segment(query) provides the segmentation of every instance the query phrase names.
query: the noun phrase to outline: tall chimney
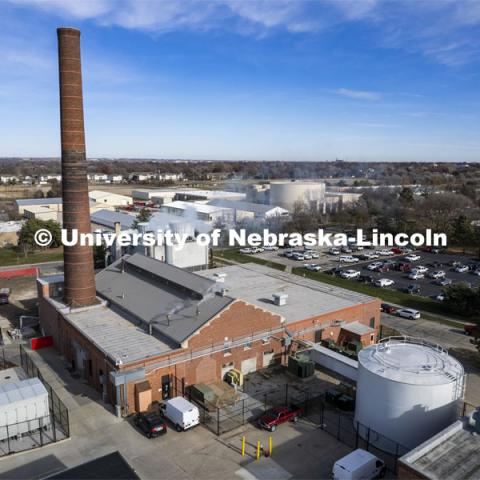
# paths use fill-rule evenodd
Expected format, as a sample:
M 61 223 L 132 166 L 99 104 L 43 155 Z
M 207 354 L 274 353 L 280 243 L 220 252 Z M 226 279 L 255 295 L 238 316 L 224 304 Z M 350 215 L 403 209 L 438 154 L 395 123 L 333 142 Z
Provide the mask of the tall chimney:
M 63 228 L 67 229 L 69 239 L 73 230 L 78 230 L 78 234 L 91 232 L 84 127 L 81 66 L 80 51 L 80 31 L 73 28 L 57 28 L 58 42 L 60 99 L 61 131 L 63 219 Z M 96 303 L 96 291 L 95 284 L 92 247 L 76 245 L 64 248 L 64 302 L 74 308 L 89 305 Z

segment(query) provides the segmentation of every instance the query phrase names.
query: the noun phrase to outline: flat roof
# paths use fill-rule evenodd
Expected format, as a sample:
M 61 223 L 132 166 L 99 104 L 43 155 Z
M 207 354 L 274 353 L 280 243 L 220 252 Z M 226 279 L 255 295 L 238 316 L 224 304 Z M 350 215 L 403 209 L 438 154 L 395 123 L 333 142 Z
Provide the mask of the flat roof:
M 27 205 L 45 205 L 58 204 L 62 204 L 62 198 L 60 197 L 55 197 L 53 198 L 42 198 L 22 199 L 18 199 L 14 201 L 20 206 Z
M 173 208 L 181 210 L 187 210 L 189 209 L 194 210 L 200 213 L 207 213 L 207 214 L 226 211 L 230 209 L 212 205 L 195 203 L 183 201 L 175 201 L 163 205 L 161 208 Z
M 289 273 L 283 272 L 261 265 L 250 263 L 218 268 L 196 272 L 201 276 L 213 278 L 214 274 L 226 274 L 223 285 L 229 296 L 240 299 L 281 316 L 289 323 L 303 320 L 357 305 L 372 302 L 375 298 Z M 289 295 L 285 305 L 279 307 L 273 301 L 271 296 L 275 293 L 283 293 Z
M 71 310 L 58 299 L 49 298 L 52 303 L 75 328 L 116 364 L 124 364 L 160 355 L 171 350 L 172 346 L 149 334 L 143 329 L 114 310 L 101 303 L 96 305 L 84 308 Z
M 393 337 L 362 349 L 358 355 L 358 361 L 364 368 L 377 375 L 387 379 L 413 385 L 438 385 L 451 383 L 457 381 L 463 381 L 464 370 L 462 364 L 448 354 L 446 350 L 437 345 L 431 344 L 422 340 L 409 337 Z
M 91 222 L 96 224 L 105 226 L 111 228 L 115 228 L 115 223 L 120 222 L 122 230 L 126 230 L 131 229 L 136 219 L 135 216 L 125 213 L 117 212 L 106 209 L 101 209 L 91 214 Z
M 480 478 L 480 435 L 469 422 L 467 417 L 454 423 L 449 427 L 417 447 L 398 460 L 427 478 L 434 480 L 467 480 Z
M 354 322 L 347 323 L 344 325 L 342 325 L 342 329 L 358 335 L 370 334 L 375 333 L 375 329 L 363 324 L 358 321 L 354 321 Z
M 258 214 L 265 214 L 275 209 L 279 209 L 285 212 L 289 212 L 287 210 L 279 206 L 263 204 L 248 202 L 233 200 L 223 199 L 215 199 L 208 202 L 208 206 L 209 205 L 234 209 L 251 212 Z

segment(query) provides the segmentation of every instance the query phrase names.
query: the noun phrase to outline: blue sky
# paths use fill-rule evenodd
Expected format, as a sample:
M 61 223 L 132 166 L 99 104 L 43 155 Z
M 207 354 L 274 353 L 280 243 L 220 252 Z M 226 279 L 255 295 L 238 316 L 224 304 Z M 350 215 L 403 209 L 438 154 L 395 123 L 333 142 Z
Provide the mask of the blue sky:
M 480 1 L 426 0 L 332 0 L 304 2 L 300 0 L 162 0 L 0 0 L 0 156 L 59 156 L 59 120 L 56 27 L 64 25 L 81 28 L 87 146 L 88 156 L 255 160 L 332 160 L 339 158 L 354 161 L 480 161 Z

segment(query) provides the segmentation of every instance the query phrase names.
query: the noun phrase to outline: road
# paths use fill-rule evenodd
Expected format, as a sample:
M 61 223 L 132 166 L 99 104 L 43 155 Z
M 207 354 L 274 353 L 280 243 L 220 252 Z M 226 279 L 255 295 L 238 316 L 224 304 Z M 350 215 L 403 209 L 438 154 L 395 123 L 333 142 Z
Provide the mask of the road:
M 438 323 L 426 320 L 411 320 L 385 314 L 382 314 L 381 323 L 392 328 L 394 328 L 402 334 L 423 339 L 440 345 L 447 348 L 454 357 L 461 361 L 465 369 L 467 375 L 465 400 L 472 405 L 480 405 L 480 354 L 477 350 L 470 342 L 470 337 L 466 336 L 461 329 Z

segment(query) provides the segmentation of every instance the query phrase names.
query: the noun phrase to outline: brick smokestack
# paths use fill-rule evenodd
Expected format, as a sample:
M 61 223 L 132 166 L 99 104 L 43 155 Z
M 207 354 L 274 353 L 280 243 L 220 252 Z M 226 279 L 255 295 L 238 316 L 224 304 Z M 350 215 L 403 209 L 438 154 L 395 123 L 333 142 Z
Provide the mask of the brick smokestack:
M 80 50 L 80 31 L 72 28 L 58 28 L 59 81 L 60 93 L 62 177 L 63 217 L 63 228 L 67 229 L 69 238 L 73 229 L 77 229 L 79 234 L 91 232 L 84 128 L 82 82 Z M 76 245 L 64 248 L 64 271 L 65 275 L 64 292 L 64 302 L 74 308 L 89 305 L 96 303 L 96 295 L 92 247 Z

